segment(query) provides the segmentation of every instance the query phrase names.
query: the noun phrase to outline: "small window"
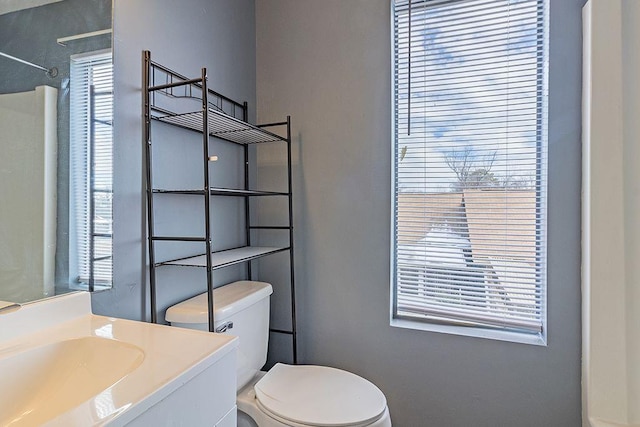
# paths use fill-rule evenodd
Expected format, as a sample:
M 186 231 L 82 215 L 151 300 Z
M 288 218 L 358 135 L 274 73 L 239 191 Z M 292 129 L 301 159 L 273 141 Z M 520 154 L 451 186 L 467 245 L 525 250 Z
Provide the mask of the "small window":
M 397 326 L 532 343 L 545 343 L 546 272 L 547 94 L 546 2 L 542 0 L 395 0 L 394 5 L 394 57 L 393 224 L 391 323 Z
M 79 289 L 96 290 L 112 287 L 112 201 L 113 197 L 112 176 L 113 151 L 112 124 L 113 100 L 113 74 L 112 55 L 109 51 L 72 56 L 71 60 L 70 83 L 70 276 L 72 286 Z

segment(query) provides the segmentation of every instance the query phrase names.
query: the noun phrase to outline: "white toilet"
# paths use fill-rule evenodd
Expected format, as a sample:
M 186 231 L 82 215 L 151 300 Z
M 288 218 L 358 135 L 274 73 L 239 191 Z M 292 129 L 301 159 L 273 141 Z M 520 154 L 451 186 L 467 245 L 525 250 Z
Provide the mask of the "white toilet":
M 322 366 L 276 364 L 268 373 L 258 370 L 266 363 L 269 328 L 269 301 L 272 290 L 271 284 L 255 281 L 239 281 L 214 289 L 216 330 L 227 328 L 226 332 L 241 338 L 238 349 L 237 386 L 238 426 L 281 427 L 289 426 L 302 427 L 320 426 L 327 427 L 347 426 L 352 427 L 391 427 L 391 422 L 384 394 L 374 384 L 350 372 Z M 165 318 L 171 325 L 200 330 L 208 330 L 207 294 L 205 293 L 168 308 Z

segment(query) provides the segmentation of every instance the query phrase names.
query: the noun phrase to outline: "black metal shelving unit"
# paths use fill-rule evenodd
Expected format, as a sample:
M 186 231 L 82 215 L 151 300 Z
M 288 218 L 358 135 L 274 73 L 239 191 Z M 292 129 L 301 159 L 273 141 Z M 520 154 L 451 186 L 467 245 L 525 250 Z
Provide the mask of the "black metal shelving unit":
M 164 66 L 152 61 L 150 51 L 144 51 L 143 96 L 144 119 L 143 140 L 145 156 L 150 298 L 151 322 L 158 323 L 156 274 L 160 268 L 175 266 L 206 268 L 209 331 L 214 332 L 213 270 L 246 262 L 248 279 L 253 280 L 251 261 L 266 256 L 287 251 L 289 255 L 291 300 L 291 330 L 271 329 L 270 332 L 289 334 L 292 338 L 293 364 L 297 364 L 297 343 L 293 235 L 293 216 L 291 170 L 291 124 L 289 115 L 285 121 L 258 125 L 248 123 L 248 104 L 235 101 L 207 87 L 207 68 L 202 68 L 199 78 L 188 78 Z M 202 151 L 203 185 L 197 189 L 162 189 L 153 187 L 152 124 L 155 121 L 202 133 Z M 205 232 L 203 236 L 192 237 L 156 235 L 154 227 L 154 198 L 172 194 L 200 196 L 204 198 L 203 216 Z M 249 145 L 264 143 L 285 143 L 287 148 L 287 191 L 281 192 L 250 190 L 250 172 Z M 212 251 L 211 209 L 212 199 L 220 196 L 244 198 L 245 232 L 245 246 L 218 251 Z M 210 138 L 244 146 L 244 188 L 219 188 L 211 185 L 208 166 L 210 161 L 218 160 L 209 152 Z M 251 222 L 251 208 L 250 199 L 256 197 L 282 197 L 288 200 L 288 222 L 286 226 L 254 226 Z M 160 241 L 171 242 L 203 242 L 206 250 L 200 255 L 160 261 L 156 259 L 155 243 Z M 288 246 L 279 246 L 260 247 L 251 245 L 251 230 L 282 230 L 288 232 Z M 161 98 L 173 100 L 188 99 L 200 101 L 200 109 L 196 111 L 172 111 L 157 101 Z M 286 129 L 286 137 L 266 130 L 279 127 Z

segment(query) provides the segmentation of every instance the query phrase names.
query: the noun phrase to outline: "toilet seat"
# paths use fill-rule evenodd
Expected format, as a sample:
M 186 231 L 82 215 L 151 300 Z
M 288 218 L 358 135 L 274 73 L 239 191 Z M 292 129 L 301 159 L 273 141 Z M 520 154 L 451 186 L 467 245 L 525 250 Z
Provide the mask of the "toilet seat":
M 257 403 L 262 410 L 274 418 L 290 425 L 333 427 L 348 427 L 365 426 L 374 422 L 386 413 L 386 400 L 383 393 L 372 383 L 350 372 L 322 366 L 304 365 L 287 365 L 278 363 L 257 382 L 254 387 Z

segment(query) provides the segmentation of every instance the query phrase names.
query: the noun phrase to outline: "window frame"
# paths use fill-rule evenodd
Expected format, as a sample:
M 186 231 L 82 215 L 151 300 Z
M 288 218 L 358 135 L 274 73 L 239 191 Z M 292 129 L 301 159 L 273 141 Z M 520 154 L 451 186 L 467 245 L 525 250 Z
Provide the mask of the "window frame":
M 427 320 L 398 315 L 398 294 L 397 285 L 398 273 L 397 266 L 398 254 L 397 205 L 399 196 L 397 171 L 398 137 L 398 120 L 397 113 L 399 109 L 398 98 L 396 91 L 396 67 L 398 59 L 396 55 L 396 40 L 395 1 L 391 0 L 391 67 L 393 107 L 392 111 L 391 160 L 391 223 L 390 232 L 391 236 L 390 279 L 390 326 L 395 327 L 482 338 L 534 345 L 547 346 L 547 285 L 547 251 L 548 241 L 546 231 L 548 220 L 547 198 L 548 190 L 548 89 L 549 73 L 548 69 L 549 43 L 549 0 L 537 0 L 541 6 L 542 36 L 543 55 L 536 63 L 537 85 L 539 92 L 538 99 L 541 106 L 537 110 L 537 124 L 536 151 L 541 154 L 536 154 L 536 181 L 545 176 L 544 184 L 536 188 L 536 218 L 543 217 L 544 230 L 541 244 L 536 246 L 536 256 L 540 258 L 541 290 L 540 298 L 541 306 L 540 319 L 542 323 L 541 333 L 530 333 L 505 329 L 497 329 L 471 322 L 457 321 L 450 319 L 440 319 L 433 317 Z M 468 0 L 452 0 L 445 2 L 435 0 L 412 0 L 416 3 L 434 2 L 434 6 L 445 3 L 462 3 Z M 540 226 L 536 223 L 537 233 Z

